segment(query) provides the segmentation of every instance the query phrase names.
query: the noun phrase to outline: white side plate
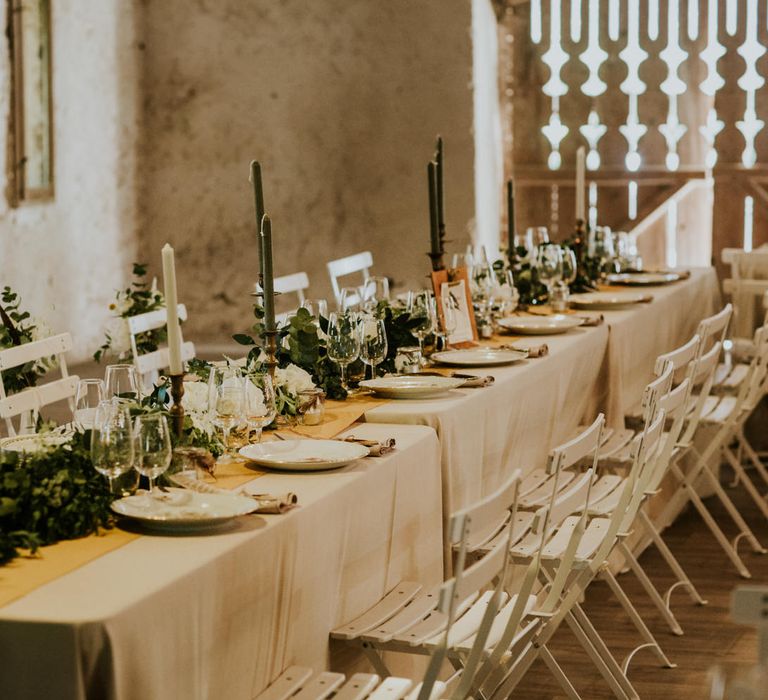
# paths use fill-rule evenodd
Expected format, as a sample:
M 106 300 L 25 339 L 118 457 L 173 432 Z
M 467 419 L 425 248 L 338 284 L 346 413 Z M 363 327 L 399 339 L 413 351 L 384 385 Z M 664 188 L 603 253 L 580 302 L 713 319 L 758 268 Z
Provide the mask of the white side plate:
M 604 291 L 573 295 L 570 298 L 570 304 L 576 308 L 599 310 L 619 310 L 629 308 L 637 304 L 650 302 L 654 297 L 650 294 L 638 292 L 618 292 Z
M 508 331 L 520 334 L 535 335 L 544 335 L 564 333 L 583 324 L 584 319 L 577 316 L 570 316 L 563 314 L 554 314 L 547 316 L 522 316 L 505 318 L 498 321 L 499 325 Z
M 630 286 L 644 286 L 663 285 L 675 282 L 681 279 L 680 275 L 674 272 L 660 273 L 649 272 L 647 273 L 624 273 L 608 275 L 606 281 L 611 284 Z
M 340 468 L 368 455 L 369 449 L 362 445 L 335 440 L 299 439 L 295 440 L 276 441 L 245 446 L 238 451 L 242 456 L 261 466 L 277 469 L 295 471 L 314 471 Z
M 476 367 L 505 365 L 521 361 L 527 358 L 528 352 L 524 350 L 496 349 L 491 348 L 460 349 L 438 352 L 431 355 L 431 360 L 447 365 Z
M 459 387 L 464 383 L 465 379 L 456 379 L 448 377 L 409 375 L 398 375 L 361 381 L 360 386 L 371 390 L 376 394 L 386 398 L 401 399 L 416 399 L 429 398 L 442 395 L 451 390 Z

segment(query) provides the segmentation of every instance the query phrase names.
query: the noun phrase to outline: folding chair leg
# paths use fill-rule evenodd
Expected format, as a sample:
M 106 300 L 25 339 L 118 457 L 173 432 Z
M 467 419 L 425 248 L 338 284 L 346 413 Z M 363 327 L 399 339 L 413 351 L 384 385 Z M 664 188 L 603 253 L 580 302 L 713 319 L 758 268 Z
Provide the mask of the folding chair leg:
M 581 700 L 581 697 L 568 678 L 545 644 L 541 646 L 540 651 L 542 659 L 552 674 L 557 680 L 565 695 L 572 700 Z
M 726 447 L 723 452 L 727 460 L 739 478 L 739 480 L 764 516 L 768 519 L 768 505 L 756 488 L 750 477 L 746 473 L 744 469 L 730 449 Z
M 749 442 L 745 435 L 742 426 L 735 432 L 739 447 L 739 456 L 741 456 L 741 451 L 745 452 L 748 458 L 768 486 L 768 470 L 762 462 L 759 456 Z
M 618 543 L 618 548 L 648 595 L 667 623 L 674 634 L 680 636 L 685 634 L 668 605 L 664 600 L 638 561 L 624 541 Z
M 667 608 L 671 611 L 671 595 L 674 589 L 679 586 L 684 586 L 688 592 L 693 602 L 699 605 L 707 605 L 708 601 L 702 598 L 699 593 L 674 555 L 665 542 L 646 512 L 641 508 L 638 512 L 641 523 L 655 545 L 677 578 L 677 582 L 668 588 L 664 597 L 664 601 Z
M 368 642 L 363 642 L 362 648 L 365 655 L 369 660 L 373 666 L 376 673 L 384 678 L 385 678 L 391 675 L 386 665 L 380 655 L 375 648 L 371 646 Z
M 663 667 L 674 668 L 678 665 L 672 663 L 661 648 L 657 641 L 645 624 L 641 617 L 624 591 L 609 569 L 606 569 L 603 574 L 610 588 L 625 610 L 643 639 L 645 643 L 637 646 L 625 659 L 622 665 L 622 670 L 626 674 L 632 659 L 637 652 L 644 648 L 650 648 L 657 655 Z
M 628 700 L 639 700 L 638 694 L 612 655 L 610 651 L 579 605 L 577 604 L 566 614 L 565 621 L 613 691 L 617 698 Z

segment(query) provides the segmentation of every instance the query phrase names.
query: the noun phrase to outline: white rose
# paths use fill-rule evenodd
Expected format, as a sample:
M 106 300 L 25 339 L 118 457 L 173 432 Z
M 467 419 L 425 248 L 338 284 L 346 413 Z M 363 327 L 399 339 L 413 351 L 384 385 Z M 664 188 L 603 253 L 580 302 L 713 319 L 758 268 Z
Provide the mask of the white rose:
M 398 354 L 395 358 L 394 363 L 395 369 L 397 373 L 402 373 L 405 367 L 409 365 L 408 358 L 402 354 Z
M 193 414 L 202 414 L 206 412 L 208 408 L 209 392 L 208 384 L 204 382 L 184 382 L 184 394 L 182 400 L 182 405 L 186 412 Z
M 285 369 L 277 368 L 275 375 L 275 381 L 276 385 L 283 388 L 289 395 L 295 395 L 302 391 L 311 389 L 315 387 L 310 374 L 301 368 L 293 364 L 289 364 Z

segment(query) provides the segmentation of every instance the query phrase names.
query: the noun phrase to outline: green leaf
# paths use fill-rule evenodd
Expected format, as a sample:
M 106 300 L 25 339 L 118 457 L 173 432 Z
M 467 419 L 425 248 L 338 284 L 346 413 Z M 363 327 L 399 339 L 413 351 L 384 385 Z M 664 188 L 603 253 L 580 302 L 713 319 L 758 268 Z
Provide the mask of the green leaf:
M 255 340 L 250 336 L 245 334 L 236 334 L 231 337 L 237 342 L 242 345 L 249 346 L 256 344 Z

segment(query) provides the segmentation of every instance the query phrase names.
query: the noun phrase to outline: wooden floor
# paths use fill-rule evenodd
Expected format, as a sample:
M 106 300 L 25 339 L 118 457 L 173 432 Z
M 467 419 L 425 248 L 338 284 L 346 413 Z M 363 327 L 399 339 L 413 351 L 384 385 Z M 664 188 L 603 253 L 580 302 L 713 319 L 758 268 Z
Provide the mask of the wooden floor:
M 664 533 L 665 539 L 709 605 L 702 607 L 694 605 L 683 590 L 677 589 L 673 595 L 673 610 L 685 633 L 681 638 L 672 634 L 631 573 L 620 576 L 619 580 L 676 668 L 662 668 L 650 651 L 642 650 L 634 657 L 628 676 L 642 699 L 709 699 L 709 668 L 719 663 L 731 674 L 756 661 L 756 631 L 731 622 L 729 611 L 731 591 L 746 580 L 740 578 L 698 515 L 690 508 Z M 639 641 L 636 631 L 605 583 L 596 581 L 588 590 L 585 610 L 619 663 Z M 601 700 L 615 697 L 567 627 L 563 625 L 550 644 L 551 650 L 584 700 Z M 512 697 L 528 700 L 559 700 L 566 697 L 543 663 L 536 661 Z M 768 524 L 741 487 L 728 491 L 763 545 L 768 545 Z M 653 547 L 641 556 L 642 566 L 663 591 L 673 580 L 662 559 Z M 742 539 L 740 551 L 752 575 L 752 583 L 768 585 L 768 555 L 752 554 Z M 725 522 L 722 509 L 710 498 L 705 501 L 720 522 Z

